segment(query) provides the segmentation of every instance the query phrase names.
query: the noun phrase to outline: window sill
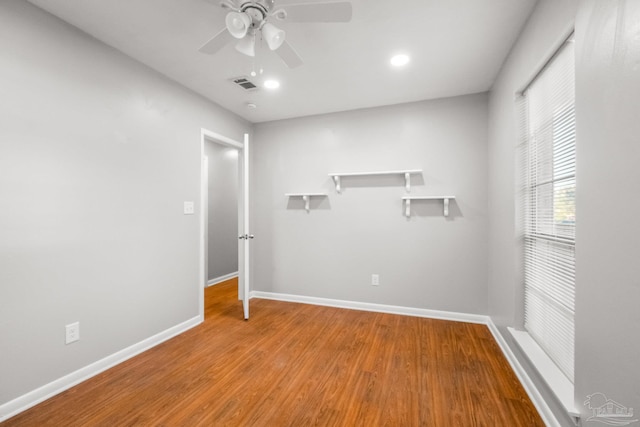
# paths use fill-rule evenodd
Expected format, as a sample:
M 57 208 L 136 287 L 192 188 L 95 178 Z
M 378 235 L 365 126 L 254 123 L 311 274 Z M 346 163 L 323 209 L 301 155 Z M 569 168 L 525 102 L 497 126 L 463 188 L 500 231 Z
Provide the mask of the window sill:
M 573 418 L 576 425 L 580 417 L 580 410 L 575 406 L 574 391 L 574 385 L 555 364 L 526 331 L 519 331 L 509 327 L 508 330 L 520 348 L 530 361 L 570 416 Z

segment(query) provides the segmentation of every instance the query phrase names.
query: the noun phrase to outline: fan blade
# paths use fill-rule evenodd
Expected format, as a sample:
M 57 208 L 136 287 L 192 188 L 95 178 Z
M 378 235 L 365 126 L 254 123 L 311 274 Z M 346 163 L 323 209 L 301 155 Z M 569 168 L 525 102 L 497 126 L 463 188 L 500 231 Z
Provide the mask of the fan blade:
M 227 44 L 233 40 L 235 40 L 233 36 L 229 32 L 225 27 L 224 29 L 217 34 L 211 39 L 198 49 L 199 51 L 206 54 L 213 54 L 217 52 L 223 48 Z
M 285 63 L 288 67 L 292 69 L 297 67 L 303 64 L 303 61 L 297 53 L 289 43 L 285 40 L 281 46 L 275 51 Z
M 280 5 L 286 12 L 287 16 L 284 22 L 349 22 L 352 17 L 352 6 L 350 2 L 346 1 L 340 2 L 328 2 L 312 3 L 294 4 Z
M 237 12 L 241 11 L 233 1 L 223 0 L 225 1 L 220 2 L 220 6 L 224 9 L 228 9 Z
M 215 6 L 219 6 L 225 9 L 229 9 L 235 11 L 239 11 L 239 6 L 238 6 L 236 1 L 234 0 L 203 0 L 206 2 Z

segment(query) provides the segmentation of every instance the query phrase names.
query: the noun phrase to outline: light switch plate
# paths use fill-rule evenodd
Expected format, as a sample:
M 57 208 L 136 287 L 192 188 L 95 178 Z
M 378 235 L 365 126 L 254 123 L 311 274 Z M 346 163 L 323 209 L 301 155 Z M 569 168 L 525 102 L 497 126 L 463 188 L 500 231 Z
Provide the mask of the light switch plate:
M 184 204 L 184 214 L 187 215 L 191 215 L 195 213 L 195 206 L 193 201 L 185 201 Z

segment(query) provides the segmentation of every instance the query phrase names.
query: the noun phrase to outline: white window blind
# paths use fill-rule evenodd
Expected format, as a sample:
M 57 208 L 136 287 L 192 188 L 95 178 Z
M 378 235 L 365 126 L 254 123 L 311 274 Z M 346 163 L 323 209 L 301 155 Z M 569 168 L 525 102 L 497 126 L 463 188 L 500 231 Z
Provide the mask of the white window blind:
M 573 43 L 568 40 L 524 92 L 521 101 L 521 215 L 524 251 L 525 301 L 525 328 L 529 333 L 573 383 L 574 377 L 574 311 L 575 289 L 575 198 L 576 176 L 575 97 L 575 64 Z

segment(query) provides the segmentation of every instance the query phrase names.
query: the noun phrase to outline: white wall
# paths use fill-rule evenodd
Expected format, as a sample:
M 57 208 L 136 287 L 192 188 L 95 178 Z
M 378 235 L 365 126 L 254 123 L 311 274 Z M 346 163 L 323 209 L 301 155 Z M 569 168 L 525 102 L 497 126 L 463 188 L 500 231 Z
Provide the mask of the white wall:
M 0 404 L 164 330 L 198 315 L 199 215 L 182 215 L 183 201 L 194 200 L 199 214 L 201 126 L 239 140 L 250 124 L 23 1 L 7 0 L 0 2 L 0 244 Z M 64 325 L 79 320 L 82 340 L 69 346 L 64 345 Z
M 573 425 L 567 414 L 520 351 L 506 330 L 506 326 L 521 327 L 523 323 L 523 281 L 520 255 L 521 251 L 516 234 L 516 202 L 515 198 L 517 125 L 515 94 L 534 77 L 534 73 L 542 66 L 557 45 L 573 26 L 578 0 L 540 0 L 507 59 L 491 91 L 489 100 L 488 151 L 489 176 L 488 180 L 489 220 L 488 308 L 489 314 L 516 356 L 527 371 L 553 412 L 563 425 Z
M 254 225 L 254 290 L 471 313 L 486 314 L 487 212 L 486 197 L 486 150 L 487 96 L 480 94 L 469 96 L 265 123 L 256 125 L 252 159 L 254 167 L 252 220 Z M 404 218 L 401 197 L 405 194 L 403 177 L 343 179 L 343 194 L 337 194 L 328 173 L 420 168 L 424 170 L 423 177 L 414 177 L 410 194 L 457 196 L 448 219 L 443 216 L 442 201 L 414 203 L 411 219 Z M 286 200 L 285 192 L 328 192 L 329 198 L 312 200 L 311 213 L 306 213 L 301 200 Z M 372 272 L 380 275 L 380 286 L 374 287 L 370 284 Z
M 208 157 L 209 164 L 208 219 L 208 279 L 212 280 L 238 271 L 238 149 L 224 146 L 208 140 L 205 144 L 205 153 Z
M 640 269 L 636 259 L 640 230 L 637 220 L 638 204 L 634 198 L 640 188 L 640 176 L 637 165 L 640 161 L 637 136 L 640 132 L 638 121 L 640 86 L 640 40 L 636 24 L 640 21 L 640 3 L 634 0 L 541 0 L 506 62 L 491 92 L 489 106 L 489 206 L 490 212 L 489 313 L 542 392 L 563 425 L 572 424 L 505 332 L 505 326 L 521 326 L 523 305 L 515 224 L 515 206 L 516 114 L 514 95 L 528 81 L 566 31 L 576 22 L 576 66 L 577 188 L 575 405 L 582 409 L 584 421 L 592 414 L 583 404 L 589 394 L 600 392 L 628 407 L 640 408 L 640 372 L 637 368 L 640 346 L 636 337 L 640 328 L 638 305 L 640 298 Z
M 520 261 L 518 257 L 519 247 L 516 238 L 516 226 L 515 197 L 517 122 L 515 103 L 515 94 L 534 77 L 533 73 L 543 65 L 553 51 L 555 45 L 571 27 L 575 16 L 577 0 L 541 0 L 535 8 L 526 26 L 506 61 L 490 93 L 489 107 L 489 208 L 491 213 L 489 221 L 489 246 L 490 250 L 489 267 L 489 311 L 495 323 L 499 326 L 519 324 L 521 320 L 523 301 L 523 295 L 514 284 L 521 282 L 521 272 L 518 267 Z
M 640 265 L 638 261 L 640 236 L 640 203 L 637 198 L 640 193 L 640 59 L 640 3 L 636 0 L 582 0 L 576 22 L 577 100 L 576 110 L 578 183 L 577 188 L 576 271 L 576 401 L 581 405 L 591 393 L 602 392 L 609 398 L 635 410 L 634 420 L 640 418 L 640 370 L 637 363 L 640 358 Z M 584 416 L 592 413 L 583 407 Z

